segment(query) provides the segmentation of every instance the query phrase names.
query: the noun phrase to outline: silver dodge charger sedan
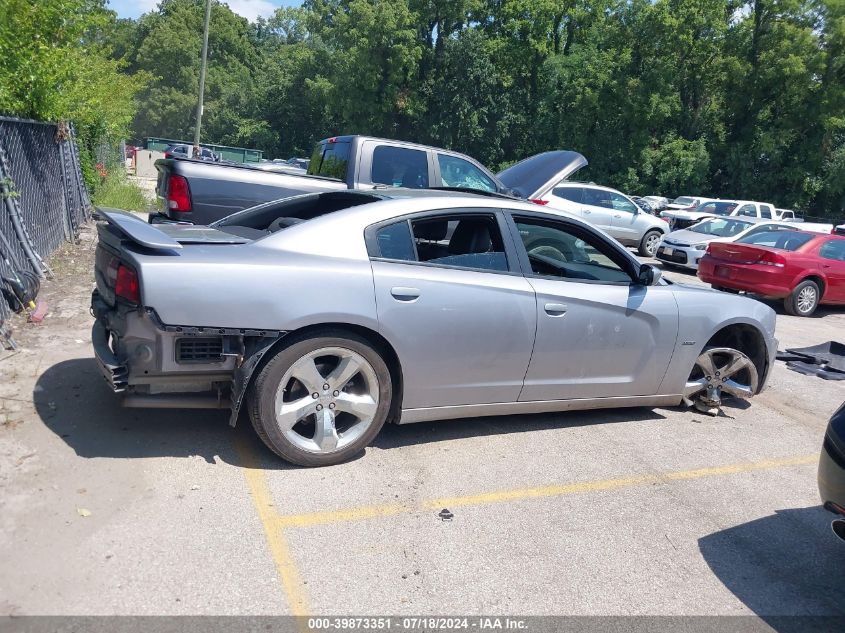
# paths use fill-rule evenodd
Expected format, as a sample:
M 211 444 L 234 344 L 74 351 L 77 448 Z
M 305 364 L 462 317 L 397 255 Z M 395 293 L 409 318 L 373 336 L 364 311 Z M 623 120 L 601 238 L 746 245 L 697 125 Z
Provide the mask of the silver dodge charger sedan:
M 101 209 L 92 309 L 94 349 L 104 376 L 126 406 L 230 408 L 233 425 L 244 402 L 257 434 L 279 457 L 306 466 L 335 464 L 363 451 L 387 421 L 403 423 L 467 417 L 615 407 L 692 405 L 717 410 L 723 397 L 750 398 L 762 389 L 776 353 L 775 314 L 767 305 L 744 297 L 670 283 L 602 231 L 573 216 L 502 196 L 399 189 L 306 194 L 244 210 L 209 226 L 151 225 L 118 210 Z

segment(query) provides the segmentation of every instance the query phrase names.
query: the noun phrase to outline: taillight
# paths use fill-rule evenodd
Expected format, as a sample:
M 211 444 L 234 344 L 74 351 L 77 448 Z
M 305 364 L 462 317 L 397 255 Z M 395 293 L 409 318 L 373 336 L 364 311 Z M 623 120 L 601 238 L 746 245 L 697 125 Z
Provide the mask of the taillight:
M 190 189 L 186 178 L 178 175 L 170 174 L 168 184 L 168 207 L 171 211 L 180 212 L 189 212 L 192 210 L 191 203 Z
M 758 260 L 758 264 L 782 268 L 785 267 L 786 262 L 786 258 L 779 254 L 767 251 L 762 254 Z
M 139 284 L 137 274 L 133 269 L 121 263 L 117 267 L 115 283 L 115 295 L 134 304 L 140 304 L 140 295 Z
M 543 206 L 547 205 L 549 201 L 540 199 L 530 199 L 529 201 L 533 203 L 538 205 Z

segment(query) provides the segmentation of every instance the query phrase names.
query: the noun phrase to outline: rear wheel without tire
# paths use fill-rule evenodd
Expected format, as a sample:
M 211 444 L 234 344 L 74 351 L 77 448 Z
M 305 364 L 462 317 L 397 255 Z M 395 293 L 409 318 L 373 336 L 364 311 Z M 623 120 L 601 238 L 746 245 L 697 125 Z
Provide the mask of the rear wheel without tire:
M 805 280 L 797 285 L 790 295 L 784 301 L 784 306 L 787 313 L 794 316 L 798 316 L 807 317 L 812 315 L 818 306 L 820 298 L 820 292 L 819 287 L 813 280 Z
M 256 432 L 269 448 L 289 462 L 304 466 L 320 466 L 341 463 L 363 450 L 376 436 L 387 418 L 392 396 L 392 384 L 388 367 L 378 352 L 364 339 L 348 333 L 328 332 L 290 343 L 268 362 L 258 375 L 249 392 L 249 414 Z
M 694 405 L 700 410 L 707 412 L 716 412 L 721 405 L 723 396 L 731 396 L 744 399 L 750 399 L 757 393 L 759 382 L 758 372 L 754 364 L 747 355 L 733 348 L 715 347 L 705 348 L 696 361 L 684 389 L 684 401 L 689 405 Z
M 654 257 L 656 253 L 662 237 L 659 231 L 654 230 L 646 233 L 642 239 L 638 250 L 639 254 L 644 257 Z

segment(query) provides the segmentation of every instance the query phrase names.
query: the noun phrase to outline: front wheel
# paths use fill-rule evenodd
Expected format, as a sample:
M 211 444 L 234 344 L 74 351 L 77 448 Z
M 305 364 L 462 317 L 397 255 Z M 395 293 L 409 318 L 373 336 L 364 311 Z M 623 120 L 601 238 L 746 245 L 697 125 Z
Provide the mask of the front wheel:
M 267 446 L 286 461 L 303 466 L 321 466 L 338 464 L 361 452 L 377 435 L 387 418 L 392 398 L 392 384 L 388 367 L 379 353 L 365 340 L 350 333 L 326 333 L 293 342 L 270 360 L 261 371 L 250 389 L 249 400 L 250 418 L 257 433 Z
M 684 388 L 684 402 L 688 405 L 695 405 L 698 410 L 711 413 L 719 409 L 725 395 L 748 400 L 757 393 L 759 384 L 758 372 L 754 364 L 746 354 L 733 348 L 714 347 L 705 349 L 698 357 Z
M 662 237 L 661 233 L 655 229 L 646 233 L 641 240 L 638 250 L 639 254 L 644 257 L 654 257 L 656 253 Z

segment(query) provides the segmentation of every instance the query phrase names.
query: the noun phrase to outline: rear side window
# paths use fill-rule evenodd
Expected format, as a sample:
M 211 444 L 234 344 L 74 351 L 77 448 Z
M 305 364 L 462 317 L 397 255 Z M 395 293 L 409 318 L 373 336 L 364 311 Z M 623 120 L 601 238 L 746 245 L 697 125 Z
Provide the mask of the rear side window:
M 841 261 L 845 262 L 845 240 L 838 239 L 840 240 L 832 240 L 823 244 L 819 252 L 820 256 L 824 258 Z
M 754 234 L 750 234 L 738 240 L 738 243 L 766 246 L 788 251 L 795 251 L 816 236 L 812 234 L 798 231 L 784 230 L 768 231 Z
M 371 183 L 383 184 L 391 186 L 411 188 L 425 188 L 429 186 L 427 153 L 424 151 L 386 145 L 375 147 L 372 159 Z
M 740 216 L 757 217 L 756 207 L 751 204 L 746 204 L 739 208 L 736 215 Z
M 413 261 L 434 265 L 480 270 L 504 272 L 509 270 L 502 237 L 495 216 L 484 214 L 460 216 L 443 216 L 427 217 L 411 221 L 403 221 L 379 228 L 376 234 L 378 253 L 370 252 L 372 256 L 401 261 Z
M 772 212 L 773 210 L 771 206 L 767 205 L 761 205 L 761 217 L 767 219 L 772 219 L 773 215 Z
M 612 209 L 613 205 L 610 193 L 603 190 L 588 188 L 584 188 L 584 203 L 594 206 Z
M 351 143 L 347 142 L 323 142 L 316 145 L 309 164 L 307 173 L 311 175 L 317 175 L 346 180 Z
M 577 203 L 581 203 L 583 199 L 583 189 L 580 187 L 556 187 L 552 192 L 554 196 Z
M 378 248 L 381 256 L 388 259 L 407 261 L 416 261 L 416 257 L 409 227 L 407 221 L 403 221 L 382 228 L 378 230 L 377 235 Z

